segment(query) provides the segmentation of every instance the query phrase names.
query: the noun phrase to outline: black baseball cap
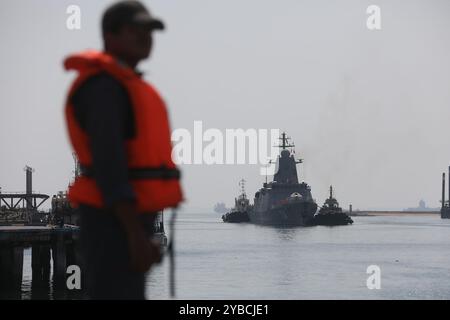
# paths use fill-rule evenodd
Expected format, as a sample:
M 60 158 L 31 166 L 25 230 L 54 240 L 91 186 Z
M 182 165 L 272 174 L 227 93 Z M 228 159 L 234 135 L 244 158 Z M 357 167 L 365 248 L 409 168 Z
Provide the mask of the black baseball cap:
M 110 32 L 115 33 L 119 32 L 122 27 L 126 25 L 135 25 L 146 26 L 155 30 L 164 30 L 165 26 L 161 20 L 154 18 L 142 3 L 138 1 L 127 0 L 125 1 L 119 1 L 107 8 L 103 15 L 102 22 L 102 30 L 103 34 Z

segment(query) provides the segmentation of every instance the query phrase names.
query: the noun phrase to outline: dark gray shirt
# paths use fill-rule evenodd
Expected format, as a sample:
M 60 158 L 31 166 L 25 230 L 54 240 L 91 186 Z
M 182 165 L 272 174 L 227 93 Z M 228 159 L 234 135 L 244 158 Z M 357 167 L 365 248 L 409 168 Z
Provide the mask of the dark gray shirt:
M 126 89 L 115 79 L 107 73 L 101 73 L 90 78 L 82 84 L 72 97 L 71 101 L 74 107 L 75 117 L 82 129 L 87 133 L 93 161 L 92 165 L 96 180 L 106 206 L 109 207 L 119 202 L 135 200 L 135 195 L 128 179 L 128 174 L 125 141 L 135 136 L 134 118 L 132 106 Z

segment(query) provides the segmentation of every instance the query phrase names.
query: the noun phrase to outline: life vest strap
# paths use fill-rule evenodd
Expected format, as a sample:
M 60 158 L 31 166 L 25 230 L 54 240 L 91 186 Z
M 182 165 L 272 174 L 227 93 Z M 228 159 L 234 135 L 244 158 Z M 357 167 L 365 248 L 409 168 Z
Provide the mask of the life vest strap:
M 180 179 L 180 171 L 175 168 L 168 168 L 163 166 L 161 167 L 154 167 L 132 168 L 128 168 L 128 175 L 129 179 L 135 180 L 142 179 Z M 92 167 L 83 165 L 80 165 L 80 169 L 81 175 L 90 178 L 95 178 L 95 173 Z

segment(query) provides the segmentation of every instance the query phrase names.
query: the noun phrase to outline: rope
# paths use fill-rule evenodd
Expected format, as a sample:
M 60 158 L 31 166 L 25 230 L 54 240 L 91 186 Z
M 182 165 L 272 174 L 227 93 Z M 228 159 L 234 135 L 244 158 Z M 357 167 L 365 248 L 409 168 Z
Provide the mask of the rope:
M 173 210 L 172 208 L 172 213 L 169 226 L 170 232 L 170 240 L 168 245 L 169 261 L 169 275 L 170 295 L 173 299 L 175 296 L 175 254 L 174 250 L 175 250 L 174 246 L 175 238 L 175 228 L 174 230 L 175 221 L 177 213 L 177 209 L 175 207 Z

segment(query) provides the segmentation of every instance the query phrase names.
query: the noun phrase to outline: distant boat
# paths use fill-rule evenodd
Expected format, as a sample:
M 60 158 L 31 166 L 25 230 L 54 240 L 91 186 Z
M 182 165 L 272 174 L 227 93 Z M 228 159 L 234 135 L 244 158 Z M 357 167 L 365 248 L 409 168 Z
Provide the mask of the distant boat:
M 225 203 L 221 202 L 217 203 L 214 207 L 214 212 L 221 214 L 223 214 L 229 211 L 229 209 L 227 209 Z

